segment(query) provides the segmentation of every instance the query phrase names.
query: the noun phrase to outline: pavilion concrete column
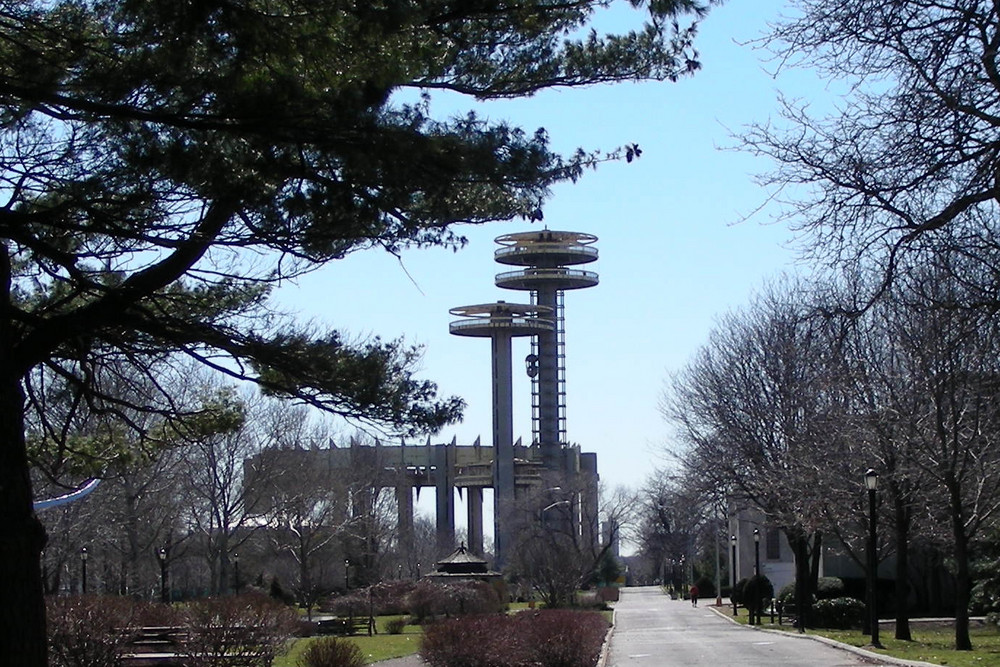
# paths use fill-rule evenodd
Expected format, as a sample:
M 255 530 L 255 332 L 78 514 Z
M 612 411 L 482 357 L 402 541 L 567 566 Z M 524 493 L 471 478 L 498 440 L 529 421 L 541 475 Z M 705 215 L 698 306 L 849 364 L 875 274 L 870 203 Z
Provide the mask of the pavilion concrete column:
M 467 503 L 467 518 L 468 550 L 472 553 L 482 557 L 484 551 L 483 512 L 483 489 L 479 487 L 466 487 Z
M 580 466 L 581 496 L 582 509 L 581 514 L 581 530 L 584 543 L 591 547 L 600 543 L 599 508 L 599 477 L 597 469 L 597 453 L 581 453 L 579 457 Z
M 397 504 L 397 521 L 400 550 L 407 563 L 412 562 L 414 555 L 413 495 L 413 489 L 411 485 L 406 483 L 400 483 L 395 489 Z
M 432 445 L 432 464 L 435 468 L 436 508 L 436 542 L 438 558 L 455 551 L 455 471 L 454 464 L 455 460 L 454 445 Z

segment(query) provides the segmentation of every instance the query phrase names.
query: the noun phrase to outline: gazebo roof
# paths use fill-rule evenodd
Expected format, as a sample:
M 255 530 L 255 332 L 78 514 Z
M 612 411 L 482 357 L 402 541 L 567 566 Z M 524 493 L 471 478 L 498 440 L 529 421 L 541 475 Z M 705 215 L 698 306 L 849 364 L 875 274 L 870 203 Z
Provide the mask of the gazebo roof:
M 436 569 L 438 573 L 451 574 L 485 574 L 489 571 L 487 561 L 468 551 L 463 542 L 454 552 L 436 563 Z

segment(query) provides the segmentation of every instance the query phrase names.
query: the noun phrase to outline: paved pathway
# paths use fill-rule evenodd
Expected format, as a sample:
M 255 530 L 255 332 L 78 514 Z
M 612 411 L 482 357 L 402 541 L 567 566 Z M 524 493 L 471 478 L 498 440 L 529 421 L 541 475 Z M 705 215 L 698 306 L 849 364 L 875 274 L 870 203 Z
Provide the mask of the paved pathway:
M 620 601 L 615 606 L 616 625 L 610 644 L 606 667 L 767 667 L 784 666 L 807 667 L 852 667 L 858 665 L 876 665 L 893 664 L 857 655 L 842 649 L 800 637 L 760 631 L 733 623 L 702 604 L 696 608 L 686 601 L 671 600 L 656 587 L 622 588 Z

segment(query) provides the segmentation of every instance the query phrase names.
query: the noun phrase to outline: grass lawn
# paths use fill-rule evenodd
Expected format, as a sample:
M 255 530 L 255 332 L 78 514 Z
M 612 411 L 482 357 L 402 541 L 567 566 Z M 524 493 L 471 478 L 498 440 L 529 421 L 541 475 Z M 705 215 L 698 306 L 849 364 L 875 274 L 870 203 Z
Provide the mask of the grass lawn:
M 848 645 L 899 658 L 955 667 L 1000 667 L 1000 630 L 996 627 L 984 626 L 973 623 L 970 632 L 973 651 L 954 651 L 954 628 L 950 625 L 936 625 L 911 623 L 912 642 L 895 640 L 893 625 L 880 624 L 880 638 L 885 650 L 871 649 L 868 645 L 871 639 L 857 630 L 807 629 L 807 633 L 825 637 Z M 765 616 L 761 628 L 775 629 L 788 632 L 797 632 L 789 625 L 770 624 Z M 746 624 L 748 619 L 745 610 L 741 609 L 738 617 L 731 617 L 731 608 L 724 608 L 723 613 L 741 624 Z
M 365 635 L 355 636 L 346 638 L 359 646 L 368 663 L 409 655 L 417 652 L 422 632 L 420 626 L 406 625 L 402 634 L 392 635 L 385 633 L 384 624 L 389 620 L 399 616 L 384 616 L 376 619 L 380 634 L 369 637 Z M 295 640 L 290 651 L 286 654 L 275 659 L 272 667 L 296 667 L 296 661 L 298 657 L 316 637 Z
M 970 631 L 973 651 L 954 651 L 954 629 L 950 626 L 929 626 L 925 624 L 911 624 L 912 641 L 908 642 L 894 639 L 892 627 L 880 627 L 880 640 L 886 650 L 867 649 L 900 658 L 956 667 L 1000 667 L 1000 632 L 997 628 L 973 625 Z M 810 632 L 850 645 L 867 648 L 869 638 L 861 635 L 859 631 L 810 630 Z
M 368 664 L 388 659 L 414 654 L 419 648 L 422 629 L 419 625 L 406 625 L 402 634 L 394 635 L 386 633 L 385 628 L 386 622 L 399 616 L 383 616 L 375 618 L 380 633 L 371 637 L 365 635 L 345 637 L 358 645 L 365 657 Z M 289 652 L 275 659 L 272 667 L 296 667 L 297 657 L 318 637 L 295 639 Z M 527 603 L 521 604 L 515 603 L 510 605 L 512 613 L 529 609 Z M 612 618 L 612 611 L 602 612 L 610 624 Z

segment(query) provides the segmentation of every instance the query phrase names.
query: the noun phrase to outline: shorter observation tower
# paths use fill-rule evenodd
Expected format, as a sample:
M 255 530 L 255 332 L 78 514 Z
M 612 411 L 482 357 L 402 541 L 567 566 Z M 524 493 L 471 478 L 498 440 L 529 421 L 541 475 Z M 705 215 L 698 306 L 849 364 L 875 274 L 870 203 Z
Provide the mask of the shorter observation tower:
M 494 260 L 500 264 L 525 267 L 521 269 L 497 274 L 495 284 L 502 288 L 531 292 L 532 303 L 553 313 L 554 327 L 539 334 L 532 344 L 532 352 L 527 361 L 529 374 L 532 378 L 532 424 L 535 437 L 541 448 L 543 467 L 553 470 L 562 468 L 561 447 L 567 442 L 566 425 L 566 387 L 564 291 L 587 288 L 599 284 L 598 273 L 568 267 L 591 263 L 598 259 L 598 249 L 593 245 L 597 240 L 596 236 L 586 233 L 545 230 L 510 234 L 497 237 L 495 241 L 500 247 L 495 250 Z
M 513 543 L 512 522 L 504 520 L 504 514 L 514 509 L 515 494 L 511 352 L 512 337 L 537 336 L 553 331 L 554 327 L 550 308 L 529 304 L 517 304 L 498 301 L 494 303 L 458 307 L 450 309 L 449 314 L 462 318 L 448 325 L 452 335 L 488 338 L 492 340 L 492 379 L 494 474 L 494 525 L 495 555 L 498 569 L 505 561 L 507 548 Z M 478 503 L 481 524 L 481 495 L 476 504 L 470 491 L 470 509 Z

